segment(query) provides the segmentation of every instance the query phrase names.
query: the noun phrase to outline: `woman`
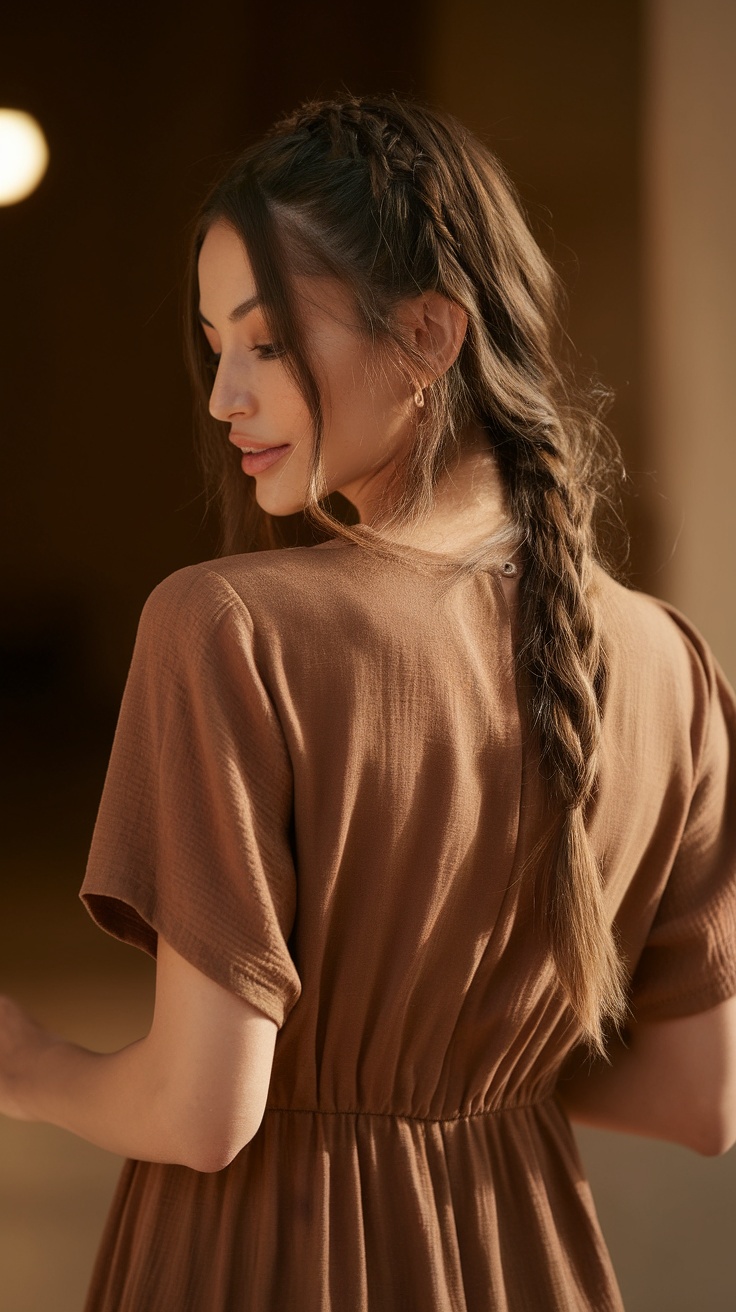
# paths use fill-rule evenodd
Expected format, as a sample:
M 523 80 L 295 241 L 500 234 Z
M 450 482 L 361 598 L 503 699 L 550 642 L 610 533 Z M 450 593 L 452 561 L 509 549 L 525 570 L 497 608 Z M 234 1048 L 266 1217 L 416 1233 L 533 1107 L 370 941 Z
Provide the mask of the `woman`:
M 621 1301 L 570 1128 L 570 1119 L 671 1140 L 706 1154 L 725 1152 L 736 1136 L 736 697 L 702 635 L 671 604 L 628 588 L 604 565 L 593 527 L 598 501 L 609 496 L 619 460 L 598 419 L 567 392 L 553 348 L 555 281 L 488 149 L 449 115 L 403 99 L 346 97 L 305 104 L 234 161 L 206 199 L 193 230 L 185 327 L 208 483 L 222 510 L 221 555 L 167 576 L 145 601 L 80 897 L 101 927 L 157 957 L 156 998 L 151 1032 L 118 1053 L 95 1054 L 45 1031 L 4 999 L 2 1108 L 9 1116 L 54 1122 L 127 1157 L 102 1240 L 85 1310 L 359 1310 L 620 1309 Z

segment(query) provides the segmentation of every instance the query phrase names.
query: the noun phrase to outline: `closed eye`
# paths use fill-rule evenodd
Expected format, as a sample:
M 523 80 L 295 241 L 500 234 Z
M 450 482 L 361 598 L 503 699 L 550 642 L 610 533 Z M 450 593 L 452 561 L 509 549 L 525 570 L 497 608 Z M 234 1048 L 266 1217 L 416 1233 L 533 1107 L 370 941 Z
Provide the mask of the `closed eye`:
M 284 354 L 283 350 L 277 346 L 267 343 L 250 348 L 262 353 L 261 358 L 266 359 L 274 359 Z
M 267 343 L 258 345 L 250 349 L 254 351 L 259 352 L 262 359 L 267 360 L 276 359 L 283 355 L 285 352 L 276 346 Z M 222 355 L 213 353 L 208 356 L 205 361 L 206 368 L 216 373 Z

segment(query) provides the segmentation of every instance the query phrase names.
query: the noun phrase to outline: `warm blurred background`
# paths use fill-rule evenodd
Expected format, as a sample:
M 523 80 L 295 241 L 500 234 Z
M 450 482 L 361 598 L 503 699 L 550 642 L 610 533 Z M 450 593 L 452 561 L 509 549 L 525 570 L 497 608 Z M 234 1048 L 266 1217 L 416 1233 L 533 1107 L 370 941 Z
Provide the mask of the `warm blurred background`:
M 0 105 L 34 115 L 51 152 L 44 179 L 26 199 L 0 208 L 3 506 L 0 639 L 3 673 L 1 990 L 15 995 L 46 1024 L 91 1047 L 113 1050 L 143 1034 L 152 1006 L 153 962 L 94 929 L 77 897 L 140 608 L 151 588 L 174 568 L 215 555 L 216 528 L 203 517 L 177 317 L 185 225 L 222 160 L 307 96 L 393 89 L 443 104 L 480 132 L 501 157 L 521 191 L 535 232 L 569 286 L 569 329 L 584 373 L 595 373 L 617 393 L 610 417 L 630 471 L 631 584 L 674 602 L 702 629 L 731 680 L 736 683 L 736 563 L 731 502 L 736 484 L 736 252 L 736 168 L 736 7 L 731 0 L 516 0 L 467 0 L 259 5 L 225 0 L 210 8 L 152 0 L 143 8 L 118 4 L 14 5 L 4 11 L 0 55 Z M 725 1312 L 736 1307 L 736 1153 L 712 1161 L 663 1144 L 588 1132 L 580 1140 L 628 1312 Z M 0 1120 L 0 1306 L 3 1312 L 73 1312 L 80 1307 L 120 1160 L 58 1129 Z

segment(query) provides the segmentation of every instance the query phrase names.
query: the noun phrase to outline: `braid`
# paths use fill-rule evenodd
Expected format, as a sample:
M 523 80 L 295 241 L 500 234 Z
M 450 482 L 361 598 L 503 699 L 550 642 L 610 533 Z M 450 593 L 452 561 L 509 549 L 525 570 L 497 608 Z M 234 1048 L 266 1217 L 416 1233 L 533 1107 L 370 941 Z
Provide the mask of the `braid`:
M 480 425 L 486 431 L 508 494 L 512 522 L 459 568 L 471 572 L 513 544 L 525 544 L 526 564 L 520 580 L 520 631 L 516 671 L 528 689 L 528 709 L 540 746 L 540 764 L 555 823 L 527 859 L 539 880 L 551 955 L 575 1016 L 591 1046 L 603 1053 L 603 1028 L 624 1017 L 623 968 L 606 911 L 602 880 L 585 827 L 587 805 L 595 797 L 607 671 L 595 600 L 593 511 L 612 475 L 624 471 L 617 445 L 585 401 L 574 410 L 549 342 L 556 321 L 557 280 L 524 221 L 515 191 L 490 149 L 449 114 L 393 95 L 361 98 L 347 94 L 335 100 L 310 100 L 276 122 L 263 139 L 237 160 L 203 205 L 191 263 L 192 342 L 201 340 L 196 319 L 196 254 L 209 224 L 223 215 L 242 234 L 259 284 L 268 286 L 275 339 L 289 343 L 296 376 L 314 416 L 315 445 L 303 518 L 307 542 L 317 534 L 341 537 L 380 551 L 326 507 L 320 460 L 322 433 L 319 391 L 293 310 L 289 278 L 295 271 L 339 278 L 351 291 L 363 325 L 374 343 L 394 350 L 410 378 L 421 376 L 426 363 L 398 326 L 392 313 L 400 298 L 436 290 L 467 312 L 466 337 L 452 366 L 426 388 L 426 398 L 384 528 L 421 518 L 433 505 L 435 484 L 464 425 Z M 279 522 L 243 500 L 242 480 L 234 467 L 219 475 L 228 530 L 222 543 L 225 554 L 263 545 L 290 545 Z M 212 470 L 222 468 L 222 440 L 202 419 L 203 448 L 210 442 Z M 243 544 L 243 522 L 254 527 Z
M 601 876 L 585 828 L 585 808 L 596 792 L 602 714 L 607 684 L 608 668 L 593 597 L 591 522 L 593 495 L 566 472 L 559 452 L 551 440 L 536 440 L 505 449 L 512 505 L 525 530 L 527 557 L 520 596 L 522 641 L 516 659 L 531 678 L 530 711 L 541 742 L 540 766 L 551 798 L 561 816 L 557 846 L 543 882 L 541 901 L 549 924 L 550 943 L 557 970 L 579 1020 L 599 1051 L 603 1051 L 602 1027 L 608 1019 L 619 1026 L 626 1011 L 622 962 L 606 915 Z
M 269 135 L 280 134 L 286 128 L 290 133 L 321 137 L 329 143 L 329 158 L 348 159 L 368 165 L 374 201 L 380 202 L 392 181 L 402 173 L 411 176 L 417 150 L 404 125 L 392 122 L 388 113 L 370 109 L 367 101 L 349 97 L 339 102 L 309 102 L 300 109 L 280 120 L 271 130 Z

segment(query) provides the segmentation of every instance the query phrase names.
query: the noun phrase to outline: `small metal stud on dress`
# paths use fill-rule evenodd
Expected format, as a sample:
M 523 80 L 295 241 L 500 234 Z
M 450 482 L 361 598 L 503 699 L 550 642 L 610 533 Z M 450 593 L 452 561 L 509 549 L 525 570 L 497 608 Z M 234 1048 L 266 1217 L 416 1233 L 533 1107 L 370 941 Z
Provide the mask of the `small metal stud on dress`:
M 516 575 L 517 571 L 517 565 L 512 561 L 505 561 L 501 568 L 503 573 L 508 576 Z

